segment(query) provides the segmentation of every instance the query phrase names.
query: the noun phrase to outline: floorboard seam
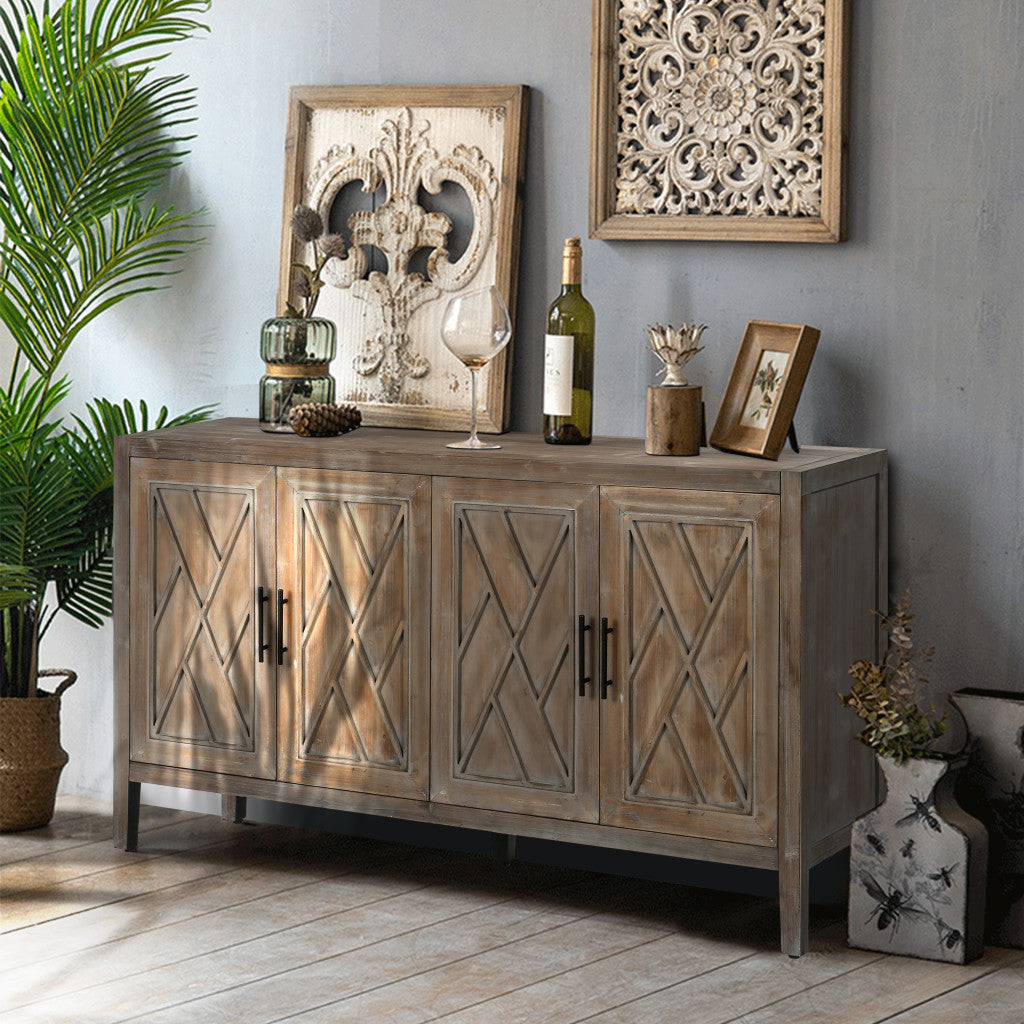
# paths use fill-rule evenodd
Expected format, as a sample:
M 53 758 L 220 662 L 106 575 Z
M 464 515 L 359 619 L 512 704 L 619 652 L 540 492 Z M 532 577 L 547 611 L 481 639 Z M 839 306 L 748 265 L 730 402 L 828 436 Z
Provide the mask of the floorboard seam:
M 1021 963 L 1023 958 L 1016 958 L 1008 964 L 1001 964 L 971 978 L 954 985 L 916 1003 L 904 1007 L 877 1019 L 871 1024 L 881 1024 L 919 1007 L 925 1006 L 958 990 L 979 981 L 1008 967 L 1012 967 Z M 1024 1020 L 1024 1012 L 1022 1012 L 1022 1020 Z
M 100 838 L 92 839 L 40 855 L 32 854 L 12 860 L 4 861 L 5 865 L 12 865 L 42 858 L 58 858 L 68 853 L 88 847 L 95 846 L 106 848 L 112 841 L 113 830 L 111 826 L 110 835 Z M 140 827 L 140 836 L 147 835 L 162 829 L 178 826 L 207 816 L 202 814 L 190 814 L 185 817 L 169 822 L 151 825 L 147 828 Z M 94 872 L 87 872 L 82 875 L 67 879 L 69 881 L 79 877 L 87 877 Z M 142 853 L 149 859 L 160 855 Z
M 544 977 L 525 984 L 515 986 L 493 996 L 466 1005 L 443 1016 L 430 1019 L 430 1024 L 443 1021 L 464 1012 L 530 988 L 536 985 L 544 983 L 577 970 L 581 970 L 603 961 L 642 948 L 673 933 L 665 932 L 650 938 L 636 943 L 631 946 L 605 954 L 585 963 L 562 969 Z
M 738 956 L 734 959 L 707 969 L 658 988 L 652 989 L 644 994 L 609 1007 L 570 1022 L 564 1024 L 580 1024 L 616 1010 L 648 998 L 717 971 L 754 957 L 758 953 L 749 953 Z
M 271 892 L 249 897 L 184 918 L 151 927 L 142 927 L 136 931 L 117 936 L 102 942 L 68 950 L 34 960 L 32 964 L 42 964 L 88 950 L 98 950 L 105 946 L 155 932 L 190 921 L 197 921 L 210 915 L 237 908 L 246 904 L 348 876 L 356 871 L 356 867 L 327 876 L 284 887 Z M 232 873 L 251 869 L 251 865 L 241 865 L 216 874 L 204 876 L 128 897 L 122 902 L 147 898 L 156 893 L 191 885 L 208 879 L 221 878 Z M 61 920 L 111 904 L 103 904 L 97 907 L 87 908 L 61 918 L 53 918 L 38 924 L 44 924 Z M 18 967 L 0 968 L 0 980 L 8 973 L 24 969 L 24 965 Z M 22 928 L 35 927 L 37 925 L 27 925 Z
M 484 910 L 492 908 L 514 900 L 518 896 L 511 896 L 505 899 L 430 922 L 365 944 L 351 949 L 306 961 L 300 965 L 266 975 L 260 978 L 228 986 L 191 999 L 160 1008 L 159 1012 L 183 1006 L 278 977 L 360 950 L 367 949 L 385 942 L 413 934 L 418 931 Z M 151 1009 L 142 1014 L 120 1019 L 110 1024 L 126 1024 L 130 1021 L 143 1019 L 158 1011 Z M 392 896 L 377 902 L 384 902 Z
M 493 952 L 527 939 L 531 939 L 598 915 L 602 911 L 596 910 L 591 913 L 585 914 L 568 922 L 554 925 L 529 935 L 509 940 L 456 958 L 423 971 L 417 971 L 391 981 L 352 993 L 339 999 L 331 1000 L 313 1007 L 308 1007 L 294 1013 L 265 1022 L 263 1024 L 277 1024 L 313 1012 L 346 1002 L 352 999 L 370 994 L 430 973 L 435 970 L 447 968 L 478 956 Z M 431 1018 L 432 1021 L 440 1018 Z
M 359 909 L 429 887 L 424 885 L 392 895 L 369 900 L 317 917 L 310 917 L 297 924 L 263 933 L 238 942 L 229 943 L 175 960 L 165 961 L 156 966 L 129 973 L 117 978 L 91 984 L 60 994 L 60 998 L 86 992 L 91 989 L 142 976 L 153 971 L 176 966 L 253 942 L 278 934 L 283 934 L 293 929 L 330 918 L 351 910 Z M 39 999 L 7 1008 L 16 1009 L 35 1005 L 53 997 L 46 995 Z

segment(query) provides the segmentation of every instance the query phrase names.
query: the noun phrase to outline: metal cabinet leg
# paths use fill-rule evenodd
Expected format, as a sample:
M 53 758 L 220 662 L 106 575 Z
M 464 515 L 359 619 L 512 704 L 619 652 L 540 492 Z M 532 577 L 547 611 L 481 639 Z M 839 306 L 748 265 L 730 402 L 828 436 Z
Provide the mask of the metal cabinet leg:
M 221 816 L 223 820 L 237 824 L 242 823 L 246 815 L 246 797 L 221 794 Z
M 492 854 L 495 859 L 503 863 L 509 863 L 515 860 L 516 852 L 516 836 L 499 833 L 492 833 Z
M 128 781 L 126 785 L 119 785 L 115 794 L 114 811 L 114 830 L 113 841 L 116 848 L 132 852 L 137 849 L 138 837 L 141 783 Z

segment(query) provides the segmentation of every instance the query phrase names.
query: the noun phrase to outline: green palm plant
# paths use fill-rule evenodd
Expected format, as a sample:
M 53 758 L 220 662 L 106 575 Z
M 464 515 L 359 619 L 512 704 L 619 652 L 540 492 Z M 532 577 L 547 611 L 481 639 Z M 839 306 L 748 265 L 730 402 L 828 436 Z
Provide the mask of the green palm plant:
M 51 9 L 49 1 L 7 0 L 0 12 L 0 316 L 16 345 L 7 384 L 0 394 L 0 696 L 34 696 L 36 687 L 38 641 L 61 610 L 87 625 L 100 626 L 112 612 L 112 509 L 113 441 L 121 433 L 205 418 L 209 406 L 171 418 L 164 407 L 151 422 L 146 404 L 94 399 L 83 416 L 63 417 L 58 408 L 71 387 L 58 370 L 72 343 L 94 319 L 128 296 L 157 289 L 196 242 L 196 214 L 143 205 L 181 161 L 189 137 L 180 133 L 192 119 L 195 95 L 180 76 L 158 76 L 153 71 L 169 45 L 204 28 L 194 17 L 208 10 L 209 0 L 67 0 Z

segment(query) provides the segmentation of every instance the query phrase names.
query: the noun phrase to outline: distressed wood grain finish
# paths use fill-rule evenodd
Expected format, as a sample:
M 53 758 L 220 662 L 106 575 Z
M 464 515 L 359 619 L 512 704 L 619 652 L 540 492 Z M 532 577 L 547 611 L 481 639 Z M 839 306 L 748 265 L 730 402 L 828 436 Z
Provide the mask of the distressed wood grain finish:
M 819 477 L 818 468 L 832 467 L 837 480 L 843 473 L 862 476 L 858 461 L 868 453 L 863 449 L 802 445 L 799 455 L 786 448 L 775 463 L 758 463 L 745 456 L 702 447 L 700 457 L 663 459 L 646 456 L 643 438 L 594 437 L 590 445 L 577 447 L 567 457 L 564 446 L 546 444 L 539 434 L 512 433 L 502 436 L 500 450 L 460 452 L 444 447 L 459 436 L 437 431 L 366 427 L 333 438 L 305 438 L 289 434 L 274 435 L 262 432 L 256 420 L 237 417 L 210 422 L 200 431 L 178 426 L 129 436 L 127 443 L 130 458 L 151 457 L 316 469 L 334 469 L 537 482 L 625 485 L 779 494 L 784 475 L 799 474 L 805 490 L 834 485 L 831 477 Z
M 759 0 L 739 5 L 720 0 L 594 0 L 592 22 L 589 228 L 592 238 L 655 238 L 837 242 L 846 234 L 845 183 L 847 158 L 849 1 L 845 0 Z
M 808 955 L 795 962 L 777 956 L 770 901 L 621 877 L 594 877 L 547 865 L 519 863 L 512 872 L 496 872 L 490 859 L 273 826 L 235 828 L 212 817 L 169 828 L 168 811 L 143 810 L 145 856 L 128 858 L 99 842 L 83 877 L 71 869 L 34 888 L 32 918 L 0 939 L 1 1022 L 25 1024 L 96 1020 L 297 1022 L 315 1024 L 387 1021 L 391 1024 L 524 1024 L 541 1021 L 649 1024 L 720 1024 L 725 1020 L 929 1024 L 1019 1024 L 1024 993 L 1024 953 L 993 948 L 967 968 L 846 949 L 838 914 L 815 915 Z M 45 861 L 53 837 L 38 829 L 16 837 Z M 64 821 L 65 798 L 59 796 L 55 827 Z M 6 865 L 11 836 L 2 836 L 0 855 Z
M 278 475 L 278 542 L 279 582 L 290 602 L 284 625 L 288 654 L 278 670 L 279 726 L 279 779 L 410 796 L 427 796 L 429 611 L 425 597 L 429 590 L 429 480 L 419 477 L 283 470 Z
M 593 692 L 578 696 L 577 616 L 597 609 L 595 563 L 597 488 L 516 487 L 513 493 L 504 481 L 477 482 L 447 479 L 434 481 L 436 579 L 434 595 L 435 639 L 432 796 L 434 800 L 596 821 L 598 813 L 594 754 L 597 744 L 597 708 Z
M 276 763 L 276 713 L 270 661 L 257 661 L 257 586 L 273 587 L 274 563 L 273 532 L 264 525 L 272 514 L 274 499 L 274 471 L 265 467 L 207 466 L 199 479 L 191 462 L 137 460 L 132 466 L 131 555 L 131 622 L 131 757 L 138 760 L 274 778 Z
M 753 495 L 605 488 L 602 493 L 603 612 L 615 627 L 613 699 L 603 704 L 602 755 L 602 820 L 613 824 L 770 845 L 775 844 L 775 761 L 777 745 L 778 499 Z
M 296 203 L 315 207 L 330 230 L 344 237 L 345 255 L 327 260 L 317 313 L 337 322 L 342 343 L 333 369 L 342 399 L 360 404 L 364 423 L 449 429 L 469 428 L 469 399 L 464 367 L 440 342 L 440 319 L 450 296 L 493 284 L 502 292 L 514 324 L 529 90 L 523 85 L 478 86 L 295 86 L 290 90 L 277 308 L 282 312 L 291 294 L 294 262 L 308 262 L 308 248 L 294 237 L 290 221 Z M 507 428 L 510 406 L 511 343 L 484 368 L 478 420 L 481 430 L 499 432 Z M 469 237 L 461 254 L 450 260 L 452 217 L 457 210 L 441 190 L 447 184 L 470 206 Z M 364 193 L 361 207 L 339 225 L 334 204 L 349 184 Z M 381 271 L 371 264 L 374 249 L 384 253 L 386 265 Z
M 122 441 L 117 500 L 122 531 L 116 570 L 130 592 L 118 605 L 118 695 L 132 743 L 117 747 L 115 842 L 130 849 L 134 843 L 142 782 L 220 792 L 228 817 L 239 818 L 249 796 L 536 837 L 773 869 L 779 873 L 782 949 L 796 956 L 807 948 L 809 868 L 847 845 L 849 822 L 875 804 L 875 772 L 854 738 L 857 728 L 834 699 L 851 661 L 878 653 L 869 611 L 886 603 L 886 455 L 882 451 L 808 447 L 769 463 L 705 449 L 699 458 L 646 457 L 641 439 L 599 438 L 580 452 L 545 445 L 537 435 L 509 434 L 499 451 L 463 454 L 445 449 L 446 434 L 369 427 L 331 440 L 265 435 L 254 422 L 234 419 L 134 436 Z M 259 585 L 288 599 L 281 617 L 272 606 L 263 626 L 271 657 L 257 661 L 253 603 Z M 602 701 L 598 652 L 601 619 L 608 622 L 611 685 Z M 277 666 L 277 626 L 287 654 Z

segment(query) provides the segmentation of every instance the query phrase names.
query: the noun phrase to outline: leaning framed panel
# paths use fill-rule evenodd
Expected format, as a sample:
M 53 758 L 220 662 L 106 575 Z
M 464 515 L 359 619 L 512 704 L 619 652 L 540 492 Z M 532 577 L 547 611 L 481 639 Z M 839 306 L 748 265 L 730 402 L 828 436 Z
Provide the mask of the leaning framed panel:
M 332 365 L 339 401 L 358 404 L 364 424 L 446 430 L 467 430 L 471 416 L 468 370 L 442 343 L 440 324 L 445 305 L 455 295 L 496 284 L 514 320 L 529 88 L 522 85 L 446 86 L 292 87 L 288 117 L 278 307 L 283 311 L 293 292 L 295 263 L 308 262 L 307 246 L 292 235 L 291 218 L 296 204 L 308 205 L 319 213 L 328 232 L 343 236 L 346 255 L 327 260 L 316 314 L 336 322 L 339 354 Z M 509 425 L 511 344 L 482 369 L 477 425 L 482 431 L 501 432 Z
M 848 46 L 851 0 L 593 0 L 589 228 L 591 237 L 610 239 L 680 239 L 745 241 L 839 242 L 846 234 L 845 197 L 848 106 Z
M 761 321 L 748 321 L 709 443 L 718 449 L 773 460 L 778 458 L 787 437 L 820 335 L 819 329 L 808 326 Z

